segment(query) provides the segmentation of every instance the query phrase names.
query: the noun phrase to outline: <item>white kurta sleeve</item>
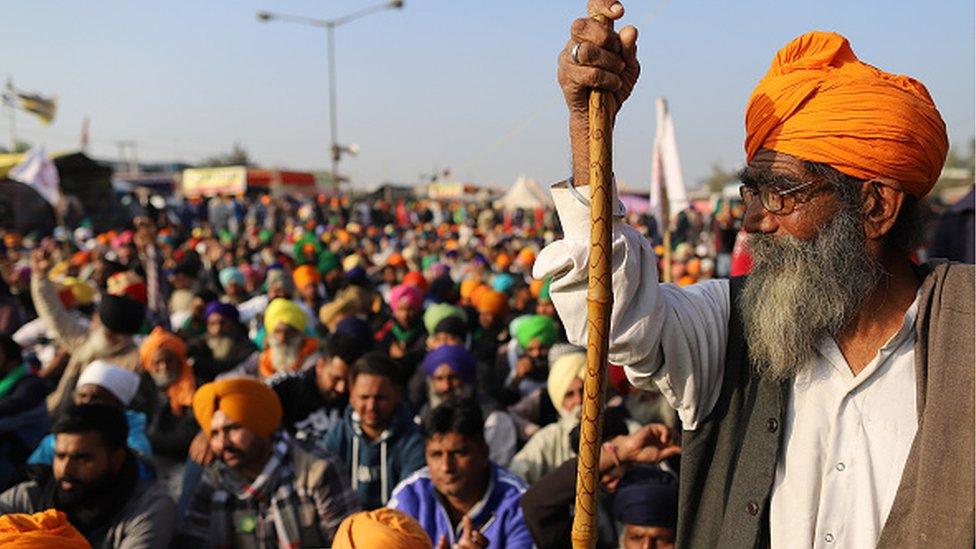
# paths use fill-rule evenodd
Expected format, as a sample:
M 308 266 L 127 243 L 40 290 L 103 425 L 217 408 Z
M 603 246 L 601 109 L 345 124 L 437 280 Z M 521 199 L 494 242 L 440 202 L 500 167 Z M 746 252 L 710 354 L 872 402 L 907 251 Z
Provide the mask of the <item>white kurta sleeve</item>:
M 646 238 L 616 216 L 613 225 L 612 260 L 612 278 L 614 305 L 611 320 L 609 359 L 611 363 L 622 365 L 630 381 L 639 388 L 648 389 L 655 383 L 677 412 L 686 429 L 694 429 L 713 407 L 721 389 L 730 305 L 727 280 L 711 280 L 684 288 L 669 284 L 658 284 L 657 258 Z M 563 182 L 552 187 L 552 194 L 564 233 L 564 238 L 549 245 L 540 252 L 533 270 L 535 278 L 552 277 L 551 296 L 572 344 L 586 346 L 586 300 L 590 230 L 589 207 L 576 199 Z M 588 187 L 579 187 L 579 195 L 590 196 Z

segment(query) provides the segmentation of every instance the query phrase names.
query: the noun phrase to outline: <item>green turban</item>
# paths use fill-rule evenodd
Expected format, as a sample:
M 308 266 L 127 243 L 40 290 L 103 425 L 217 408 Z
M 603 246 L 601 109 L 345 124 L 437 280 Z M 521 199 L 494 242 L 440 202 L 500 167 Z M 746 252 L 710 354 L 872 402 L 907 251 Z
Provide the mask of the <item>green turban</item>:
M 437 325 L 446 318 L 451 317 L 457 317 L 467 322 L 467 316 L 463 308 L 446 303 L 431 304 L 425 312 L 423 316 L 423 322 L 428 334 L 434 334 Z
M 554 320 L 550 317 L 542 315 L 528 315 L 517 322 L 515 328 L 515 334 L 519 344 L 522 349 L 526 349 L 532 340 L 538 338 L 544 346 L 549 347 L 554 343 L 557 335 L 557 328 Z
M 339 259 L 337 255 L 329 250 L 321 251 L 317 265 L 318 271 L 324 275 L 333 270 L 341 267 Z

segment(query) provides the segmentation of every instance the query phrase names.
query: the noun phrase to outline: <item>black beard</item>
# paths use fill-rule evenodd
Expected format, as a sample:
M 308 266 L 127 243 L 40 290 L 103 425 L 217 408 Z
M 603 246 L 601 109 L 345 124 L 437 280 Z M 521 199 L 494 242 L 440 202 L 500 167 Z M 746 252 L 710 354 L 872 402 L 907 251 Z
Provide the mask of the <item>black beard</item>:
M 808 369 L 820 343 L 827 337 L 835 337 L 856 316 L 866 297 L 870 295 L 883 276 L 883 269 L 867 253 L 863 222 L 855 211 L 843 207 L 813 240 L 807 241 L 788 236 L 778 237 L 756 234 L 750 236 L 749 242 L 754 264 L 738 299 L 749 350 L 750 363 L 766 378 L 777 381 L 790 378 Z
M 64 511 L 72 524 L 76 526 L 80 531 L 85 532 L 102 524 L 117 512 L 119 508 L 126 500 L 125 494 L 119 493 L 120 489 L 131 490 L 132 486 L 127 487 L 119 486 L 119 479 L 107 472 L 105 476 L 79 489 L 68 491 L 62 489 L 59 482 L 55 480 L 55 496 L 58 509 Z

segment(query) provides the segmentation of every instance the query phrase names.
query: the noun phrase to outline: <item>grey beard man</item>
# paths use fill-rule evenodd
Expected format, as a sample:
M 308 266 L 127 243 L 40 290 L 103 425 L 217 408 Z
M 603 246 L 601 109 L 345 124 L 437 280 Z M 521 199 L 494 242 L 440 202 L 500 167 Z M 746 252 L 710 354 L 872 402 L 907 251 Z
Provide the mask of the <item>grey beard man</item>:
M 835 336 L 851 321 L 884 274 L 880 266 L 868 256 L 856 187 L 840 182 L 834 186 L 845 205 L 814 239 L 806 241 L 790 236 L 771 236 L 760 233 L 751 234 L 748 241 L 753 260 L 753 266 L 743 288 L 738 304 L 742 312 L 751 361 L 761 374 L 772 380 L 788 379 L 808 369 L 820 343 L 826 338 Z

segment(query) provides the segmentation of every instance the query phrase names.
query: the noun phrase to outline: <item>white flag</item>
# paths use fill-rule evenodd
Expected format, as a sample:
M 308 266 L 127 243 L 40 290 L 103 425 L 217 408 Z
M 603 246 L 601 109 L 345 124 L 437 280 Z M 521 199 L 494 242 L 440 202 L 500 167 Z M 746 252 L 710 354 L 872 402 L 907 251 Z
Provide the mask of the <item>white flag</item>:
M 687 208 L 689 204 L 683 179 L 677 147 L 673 120 L 668 111 L 666 101 L 660 96 L 657 100 L 657 124 L 652 157 L 652 171 L 650 197 L 650 212 L 656 218 L 661 234 L 670 227 L 670 219 L 677 213 Z
M 8 177 L 31 187 L 57 210 L 61 201 L 61 194 L 59 184 L 59 176 L 56 167 L 42 145 L 36 145 L 27 152 L 22 162 L 9 171 Z

